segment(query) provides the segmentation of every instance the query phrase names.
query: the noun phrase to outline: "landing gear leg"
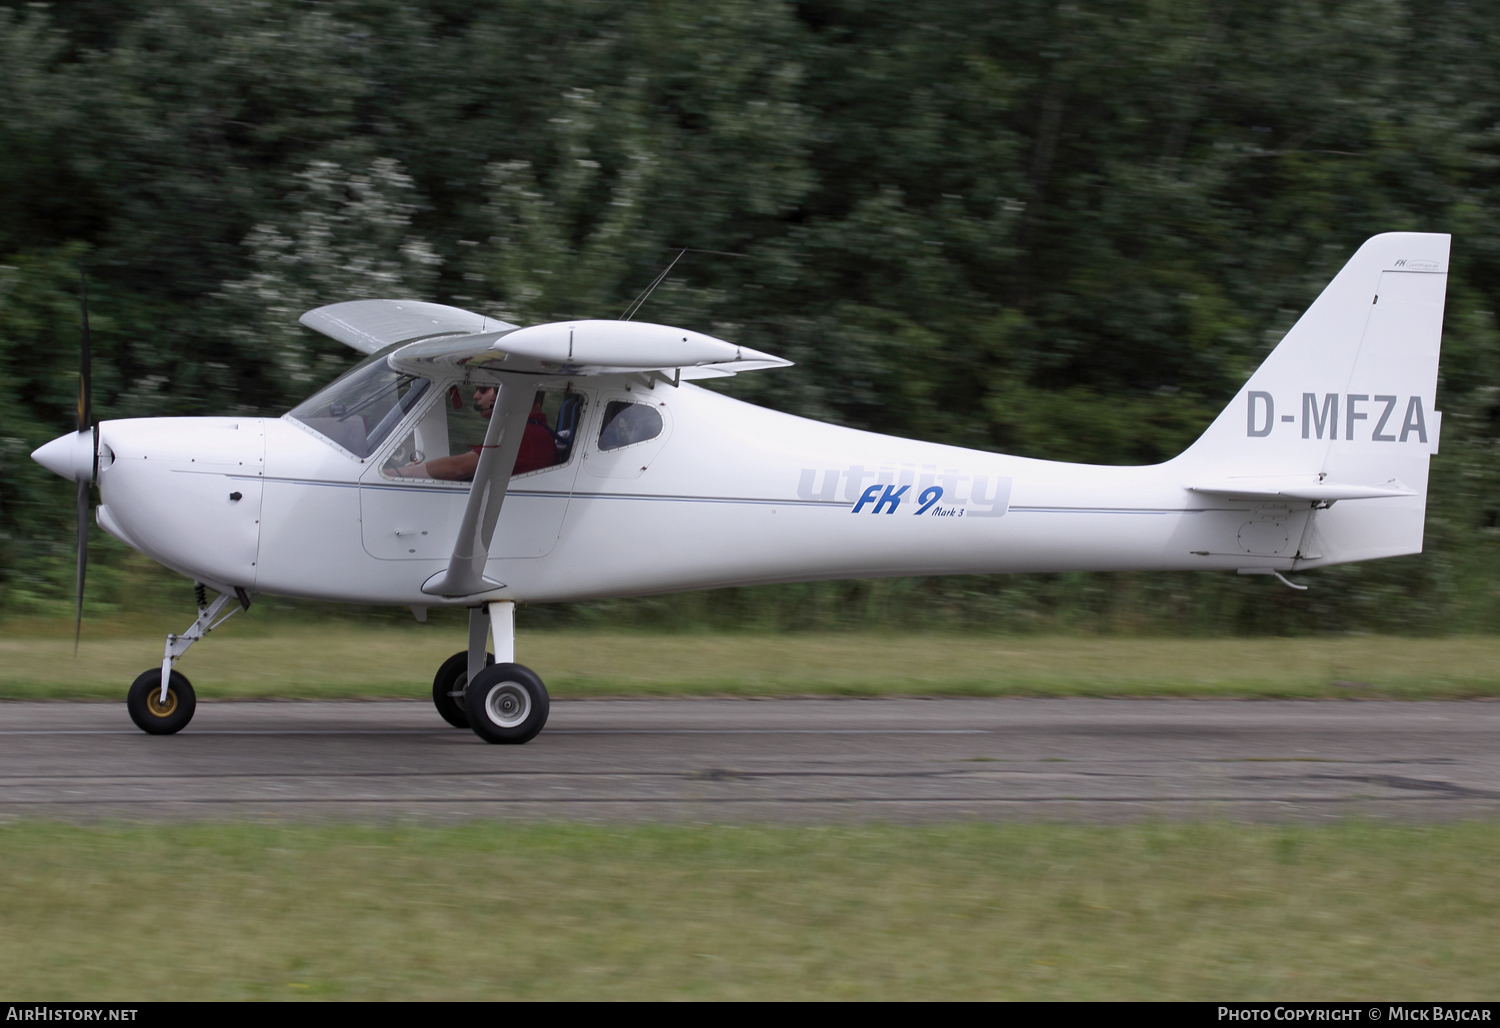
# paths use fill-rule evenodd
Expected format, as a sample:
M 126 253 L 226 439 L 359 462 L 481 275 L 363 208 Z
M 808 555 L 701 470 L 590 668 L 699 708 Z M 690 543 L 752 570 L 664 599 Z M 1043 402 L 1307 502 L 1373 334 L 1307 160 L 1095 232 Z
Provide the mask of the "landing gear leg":
M 161 667 L 143 672 L 132 685 L 127 695 L 127 708 L 134 723 L 148 734 L 173 734 L 186 726 L 193 716 L 196 706 L 195 693 L 188 678 L 173 669 L 173 664 L 195 643 L 236 613 L 249 609 L 250 601 L 244 589 L 236 587 L 232 593 L 221 593 L 210 605 L 206 601 L 206 589 L 201 583 L 194 583 L 199 616 L 183 635 L 168 634 Z M 238 606 L 219 616 L 227 604 L 236 599 Z
M 472 659 L 474 620 L 471 613 L 471 672 L 465 692 L 465 707 L 471 728 L 486 742 L 501 744 L 519 744 L 527 742 L 540 732 L 548 717 L 550 700 L 542 680 L 531 670 L 514 662 L 514 602 L 498 601 L 486 605 L 493 637 L 496 663 L 483 669 L 476 668 Z
M 469 678 L 475 677 L 486 666 L 495 662 L 495 656 L 487 653 L 486 641 L 491 625 L 491 620 L 486 606 L 470 608 L 467 656 L 467 670 Z M 504 660 L 511 659 L 508 650 Z M 497 648 L 501 641 L 497 635 Z

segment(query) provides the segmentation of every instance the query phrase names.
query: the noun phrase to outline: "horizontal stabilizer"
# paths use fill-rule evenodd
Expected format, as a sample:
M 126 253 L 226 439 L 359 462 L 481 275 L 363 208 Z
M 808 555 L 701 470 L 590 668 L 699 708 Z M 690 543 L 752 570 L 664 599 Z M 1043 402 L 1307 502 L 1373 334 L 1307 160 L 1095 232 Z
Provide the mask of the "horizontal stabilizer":
M 402 347 L 392 355 L 393 362 L 419 372 L 424 365 L 458 365 L 499 371 L 583 376 L 683 369 L 683 378 L 717 377 L 750 370 L 789 366 L 790 361 L 689 330 L 641 322 L 583 320 L 545 324 L 523 328 L 421 340 Z
M 1322 480 L 1317 476 L 1297 476 L 1271 477 L 1258 477 L 1230 478 L 1188 486 L 1190 491 L 1223 496 L 1267 500 L 1279 499 L 1329 503 L 1342 500 L 1413 496 L 1414 492 L 1394 480 L 1380 486 L 1353 485 Z
M 458 308 L 428 302 L 411 300 L 371 299 L 338 303 L 310 310 L 301 316 L 300 323 L 366 354 L 373 353 L 387 346 L 441 336 L 466 335 L 512 330 L 517 326 Z

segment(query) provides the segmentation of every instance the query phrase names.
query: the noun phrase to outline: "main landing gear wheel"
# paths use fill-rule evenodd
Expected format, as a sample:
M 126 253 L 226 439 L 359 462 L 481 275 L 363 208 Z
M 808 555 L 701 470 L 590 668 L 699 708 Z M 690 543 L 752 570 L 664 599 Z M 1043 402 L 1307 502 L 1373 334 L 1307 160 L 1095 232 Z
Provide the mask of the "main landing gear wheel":
M 452 726 L 458 728 L 470 728 L 470 723 L 465 708 L 465 690 L 468 683 L 467 651 L 460 651 L 445 661 L 438 670 L 433 683 L 433 702 L 440 716 Z M 494 654 L 486 654 L 486 666 L 494 665 Z
M 487 742 L 502 744 L 522 744 L 536 736 L 544 726 L 549 712 L 549 696 L 540 678 L 528 668 L 515 663 L 501 663 L 488 667 L 468 683 L 465 692 L 465 706 L 472 729 Z
M 165 703 L 160 699 L 161 672 L 159 667 L 142 673 L 132 684 L 127 695 L 127 707 L 131 718 L 138 727 L 149 734 L 162 735 L 177 733 L 190 722 L 195 712 L 196 700 L 194 689 L 186 677 L 173 669 L 170 674 Z

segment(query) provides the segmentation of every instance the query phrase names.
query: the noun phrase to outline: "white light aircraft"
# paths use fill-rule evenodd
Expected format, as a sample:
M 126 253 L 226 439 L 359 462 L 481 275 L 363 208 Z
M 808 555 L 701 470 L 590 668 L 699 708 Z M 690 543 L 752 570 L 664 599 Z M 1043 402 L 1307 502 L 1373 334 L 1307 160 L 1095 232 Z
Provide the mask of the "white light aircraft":
M 433 605 L 470 608 L 468 646 L 438 669 L 432 695 L 441 716 L 493 743 L 526 743 L 545 725 L 549 697 L 538 675 L 514 661 L 513 612 L 516 602 L 550 602 L 751 584 L 844 578 L 969 573 L 1214 569 L 1283 578 L 1286 572 L 1421 551 L 1430 454 L 1436 453 L 1441 419 L 1434 402 L 1449 252 L 1448 235 L 1392 233 L 1368 239 L 1194 445 L 1167 463 L 1136 468 L 1058 463 L 888 437 L 773 412 L 691 385 L 691 381 L 786 365 L 790 362 L 689 330 L 628 321 L 585 320 L 520 327 L 455 308 L 408 300 L 347 301 L 307 312 L 301 322 L 370 356 L 284 416 L 91 420 L 84 364 L 79 430 L 45 444 L 33 458 L 80 486 L 80 604 L 89 485 L 99 487 L 98 524 L 111 535 L 198 583 L 198 618 L 182 636 L 168 636 L 163 661 L 130 686 L 127 707 L 136 724 L 155 735 L 180 731 L 194 715 L 194 688 L 172 665 L 196 641 L 259 594 L 411 607 L 419 621 Z

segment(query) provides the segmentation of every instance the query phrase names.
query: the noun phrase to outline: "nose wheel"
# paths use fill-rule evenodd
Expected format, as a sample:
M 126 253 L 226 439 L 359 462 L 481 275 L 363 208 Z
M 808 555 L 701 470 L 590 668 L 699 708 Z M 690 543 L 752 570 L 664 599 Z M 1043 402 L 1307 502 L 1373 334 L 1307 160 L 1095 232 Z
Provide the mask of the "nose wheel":
M 161 668 L 154 668 L 144 672 L 134 681 L 127 694 L 127 708 L 132 721 L 143 731 L 156 735 L 174 734 L 186 726 L 195 714 L 196 698 L 192 685 L 185 676 L 174 670 L 170 674 L 165 700 L 161 696 Z

